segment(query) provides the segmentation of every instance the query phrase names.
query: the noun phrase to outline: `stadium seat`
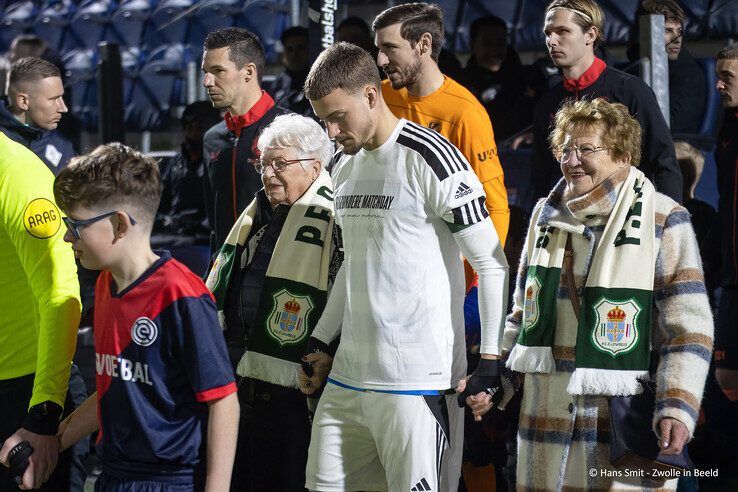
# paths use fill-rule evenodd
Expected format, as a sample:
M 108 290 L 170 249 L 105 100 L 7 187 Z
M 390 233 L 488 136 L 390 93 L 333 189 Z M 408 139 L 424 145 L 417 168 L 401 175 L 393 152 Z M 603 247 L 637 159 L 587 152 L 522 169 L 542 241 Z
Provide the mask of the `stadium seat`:
M 696 58 L 697 62 L 703 70 L 706 82 L 705 107 L 702 121 L 699 132 L 702 135 L 709 135 L 715 138 L 717 130 L 716 125 L 719 117 L 723 110 L 719 93 L 715 87 L 717 82 L 717 76 L 715 71 L 716 63 L 715 58 L 710 57 L 706 58 Z
M 439 4 L 445 12 L 444 19 L 449 15 L 453 16 L 458 15 L 457 19 L 458 27 L 453 38 L 447 47 L 453 51 L 466 53 L 470 51 L 470 27 L 472 22 L 478 18 L 489 15 L 495 15 L 506 21 L 508 27 L 514 26 L 518 16 L 519 2 L 509 2 L 492 5 L 488 1 L 480 0 L 469 0 L 465 2 L 451 1 L 447 0 Z M 445 25 L 447 33 L 454 33 L 454 26 Z M 458 11 L 456 14 L 454 8 Z
M 241 0 L 213 0 L 204 3 L 198 8 L 192 19 L 196 24 L 190 26 L 190 30 L 187 42 L 196 45 L 202 45 L 208 33 L 221 28 L 230 27 L 235 25 L 236 16 L 241 12 L 242 5 Z
M 156 3 L 156 0 L 122 0 L 112 17 L 112 23 L 121 40 L 125 46 L 140 46 L 144 37 L 144 33 L 148 26 L 151 13 Z
M 110 22 L 117 5 L 114 0 L 83 0 L 79 5 L 75 14 L 70 23 L 70 27 L 74 37 L 74 41 L 80 47 L 96 47 L 100 41 L 107 40 L 118 43 L 118 39 L 108 39 L 111 24 Z M 73 46 L 65 40 L 65 47 L 69 48 Z
M 157 47 L 167 43 L 186 43 L 187 38 L 190 26 L 190 17 L 186 14 L 193 6 L 194 0 L 161 0 L 151 14 L 147 28 L 144 33 L 143 44 L 151 48 Z
M 707 19 L 707 36 L 713 39 L 718 39 L 730 37 L 735 37 L 735 33 L 738 32 L 738 3 L 734 0 L 712 0 Z
M 97 65 L 98 55 L 96 50 L 92 48 L 80 48 L 63 53 L 61 60 L 65 68 L 66 84 L 72 95 L 69 111 L 78 118 L 84 130 L 89 131 L 96 131 L 99 117 L 97 99 Z
M 76 4 L 71 0 L 49 0 L 43 3 L 35 20 L 33 28 L 35 34 L 44 39 L 55 52 L 59 52 L 63 46 L 63 43 L 69 22 L 76 11 Z
M 193 48 L 180 44 L 174 44 L 161 47 L 151 52 L 143 68 L 138 76 L 132 79 L 132 84 L 126 106 L 125 120 L 128 129 L 135 131 L 150 131 L 164 129 L 169 123 L 171 119 L 171 108 L 184 104 L 184 81 L 187 63 L 194 61 Z
M 29 30 L 37 14 L 37 8 L 33 1 L 28 0 L 11 4 L 4 11 L 0 25 L 0 41 L 3 51 L 6 51 L 14 37 Z
M 718 196 L 717 183 L 717 171 L 713 153 L 715 139 L 718 131 L 717 123 L 724 111 L 720 100 L 719 93 L 715 87 L 717 80 L 715 69 L 716 62 L 714 58 L 696 58 L 697 63 L 702 67 L 706 82 L 705 108 L 699 132 L 704 136 L 709 137 L 712 144 L 706 153 L 706 158 L 702 176 L 695 191 L 698 197 L 716 208 Z
M 290 26 L 290 0 L 245 0 L 242 5 L 241 11 L 236 20 L 236 26 L 243 27 L 257 34 L 265 49 L 265 56 L 269 64 L 278 62 L 280 39 L 281 33 Z
M 624 45 L 629 43 L 634 24 L 638 22 L 636 14 L 642 1 L 643 0 L 619 0 L 615 1 L 601 2 L 601 4 L 606 20 L 603 33 L 608 44 L 615 44 Z

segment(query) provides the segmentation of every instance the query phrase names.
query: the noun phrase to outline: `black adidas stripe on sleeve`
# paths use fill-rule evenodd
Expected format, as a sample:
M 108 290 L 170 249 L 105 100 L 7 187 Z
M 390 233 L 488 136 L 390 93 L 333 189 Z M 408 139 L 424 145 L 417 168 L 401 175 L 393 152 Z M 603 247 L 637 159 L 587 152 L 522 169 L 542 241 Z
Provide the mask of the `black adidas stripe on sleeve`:
M 485 206 L 485 197 L 479 197 L 479 198 L 458 207 L 452 210 L 453 217 L 455 225 L 461 225 L 466 226 L 475 224 L 482 221 L 487 218 L 489 214 Z
M 454 173 L 469 169 L 459 151 L 454 147 L 449 142 L 445 141 L 432 130 L 428 130 L 414 124 L 408 123 L 401 131 L 397 139 L 397 143 L 413 150 L 420 154 L 440 181 L 442 181 Z

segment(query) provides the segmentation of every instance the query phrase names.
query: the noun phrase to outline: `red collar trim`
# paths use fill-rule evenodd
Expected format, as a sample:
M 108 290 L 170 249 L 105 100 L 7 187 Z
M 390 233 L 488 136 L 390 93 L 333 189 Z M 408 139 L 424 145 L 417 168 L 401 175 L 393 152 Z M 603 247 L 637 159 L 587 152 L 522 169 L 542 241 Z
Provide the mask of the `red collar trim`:
M 595 56 L 593 63 L 578 79 L 568 79 L 564 76 L 564 88 L 572 92 L 577 92 L 590 86 L 597 80 L 607 67 L 606 62 Z
M 224 117 L 228 129 L 233 132 L 239 137 L 242 129 L 256 122 L 262 118 L 268 110 L 275 106 L 275 102 L 269 94 L 262 90 L 262 97 L 253 105 L 249 111 L 242 115 L 233 117 L 228 110 Z

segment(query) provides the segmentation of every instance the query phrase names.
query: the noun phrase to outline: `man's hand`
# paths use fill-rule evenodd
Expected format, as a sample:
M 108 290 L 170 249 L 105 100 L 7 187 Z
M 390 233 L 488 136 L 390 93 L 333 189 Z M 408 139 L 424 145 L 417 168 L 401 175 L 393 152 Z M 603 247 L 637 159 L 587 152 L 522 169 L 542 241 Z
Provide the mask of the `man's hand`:
M 48 480 L 56 465 L 58 457 L 58 440 L 56 435 L 41 435 L 33 433 L 25 429 L 21 428 L 4 442 L 0 451 L 0 462 L 7 467 L 9 466 L 8 458 L 8 454 L 13 447 L 22 441 L 28 441 L 34 449 L 34 453 L 29 457 L 29 465 L 24 474 L 22 482 L 18 487 L 23 490 L 28 490 L 39 488 L 42 484 Z
M 659 442 L 663 454 L 672 455 L 677 455 L 681 453 L 683 447 L 687 442 L 689 434 L 685 425 L 677 419 L 666 417 L 659 420 L 659 429 L 660 433 Z
M 501 401 L 503 394 L 501 387 L 500 368 L 500 361 L 483 358 L 479 361 L 477 369 L 472 375 L 460 381 L 456 389 L 458 396 L 458 403 L 461 408 L 466 403 L 472 410 L 475 421 L 479 422 L 486 413 Z
M 331 370 L 333 358 L 328 354 L 324 352 L 314 352 L 306 355 L 303 359 L 303 364 L 307 364 L 312 370 L 312 374 L 308 375 L 302 366 L 299 372 L 298 377 L 300 390 L 307 396 L 312 395 L 323 387 Z

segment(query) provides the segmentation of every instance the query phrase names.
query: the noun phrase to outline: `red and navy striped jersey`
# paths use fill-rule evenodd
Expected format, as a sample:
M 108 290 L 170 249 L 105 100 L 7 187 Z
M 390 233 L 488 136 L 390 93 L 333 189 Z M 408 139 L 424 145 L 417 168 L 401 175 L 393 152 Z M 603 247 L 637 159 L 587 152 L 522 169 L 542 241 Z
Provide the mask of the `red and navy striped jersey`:
M 99 276 L 96 287 L 94 324 L 95 328 L 96 383 L 98 391 L 100 430 L 97 442 L 97 451 L 106 469 L 143 474 L 191 474 L 204 460 L 204 441 L 208 411 L 206 402 L 224 397 L 237 391 L 212 296 L 200 278 L 164 251 L 161 256 L 136 282 L 117 294 L 112 276 L 107 270 Z

